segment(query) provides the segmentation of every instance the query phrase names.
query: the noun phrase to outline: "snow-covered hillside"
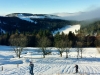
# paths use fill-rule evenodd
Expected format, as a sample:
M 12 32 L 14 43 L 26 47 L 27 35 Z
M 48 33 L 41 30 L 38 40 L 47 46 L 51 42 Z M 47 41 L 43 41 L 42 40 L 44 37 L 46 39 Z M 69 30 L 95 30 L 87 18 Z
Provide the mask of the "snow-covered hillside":
M 55 19 L 59 19 L 61 18 L 55 15 L 45 14 L 35 14 L 23 13 L 14 13 L 6 15 L 8 17 L 17 17 L 23 20 L 30 21 L 28 22 L 33 22 L 35 21 L 31 19 L 42 19 L 46 18 Z
M 26 17 L 22 14 L 18 14 L 18 17 L 23 20 L 24 20 L 31 22 L 35 22 L 29 18 L 31 17 Z
M 58 32 L 60 32 L 60 35 L 63 31 L 63 33 L 68 34 L 69 32 L 70 31 L 71 31 L 76 34 L 78 34 L 74 31 L 77 30 L 75 31 L 80 30 L 80 25 L 78 24 L 76 25 L 67 25 L 67 26 L 60 29 L 56 31 L 54 31 L 53 35 L 54 35 Z
M 31 19 L 32 18 L 38 18 L 42 19 L 47 18 L 54 19 L 58 19 L 58 17 L 57 16 L 53 16 L 48 14 L 49 15 L 36 15 L 26 16 L 22 14 L 17 14 L 17 17 L 21 18 L 21 19 L 33 22 Z
M 69 56 L 68 54 L 69 58 L 67 60 L 65 57 L 65 53 L 63 53 L 63 57 L 60 57 L 60 56 L 56 48 L 50 48 L 52 52 L 51 55 L 46 55 L 46 58 L 42 58 L 41 52 L 39 50 L 41 49 L 37 48 L 34 48 L 30 47 L 24 48 L 24 51 L 23 51 L 20 59 L 16 58 L 15 54 L 12 47 L 8 46 L 0 46 L 0 75 L 30 75 L 29 72 L 29 63 L 31 60 L 34 64 L 34 75 L 100 75 L 100 55 L 97 50 L 96 48 L 84 48 L 83 51 L 83 58 L 81 59 L 76 59 L 76 48 L 71 48 L 70 51 Z M 79 68 L 79 72 L 78 74 L 74 74 L 75 72 L 75 67 L 74 69 L 75 64 L 78 64 Z M 3 66 L 3 70 L 2 72 L 2 68 Z

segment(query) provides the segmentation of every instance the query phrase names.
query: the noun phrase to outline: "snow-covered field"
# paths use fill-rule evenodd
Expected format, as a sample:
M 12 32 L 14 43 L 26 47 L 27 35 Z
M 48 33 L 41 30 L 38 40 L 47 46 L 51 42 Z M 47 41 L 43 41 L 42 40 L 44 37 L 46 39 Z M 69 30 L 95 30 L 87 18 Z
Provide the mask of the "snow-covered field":
M 50 48 L 52 52 L 51 55 L 46 55 L 46 58 L 42 58 L 42 56 L 39 48 L 34 48 L 30 47 L 24 48 L 24 50 L 21 55 L 21 58 L 19 59 L 16 57 L 12 47 L 8 46 L 0 46 L 0 75 L 30 75 L 29 72 L 29 63 L 31 60 L 34 64 L 34 75 L 100 75 L 100 55 L 97 50 L 96 48 L 84 48 L 83 54 L 83 58 L 77 59 L 76 56 L 77 54 L 75 50 L 76 50 L 76 48 L 72 48 L 70 49 L 69 58 L 67 59 L 64 57 L 66 56 L 64 52 L 63 54 L 63 57 L 60 57 L 59 53 L 58 53 L 56 48 Z M 79 72 L 78 74 L 74 74 L 75 72 L 75 67 L 74 69 L 75 64 L 78 64 L 79 66 Z M 3 70 L 2 72 L 2 68 L 3 66 Z

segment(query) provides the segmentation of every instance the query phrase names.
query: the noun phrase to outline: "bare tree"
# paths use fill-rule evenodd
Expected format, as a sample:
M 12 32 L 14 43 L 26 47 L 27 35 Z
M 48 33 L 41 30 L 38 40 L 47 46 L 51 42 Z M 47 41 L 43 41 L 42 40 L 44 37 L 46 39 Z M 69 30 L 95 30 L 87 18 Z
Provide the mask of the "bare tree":
M 100 47 L 97 47 L 97 50 L 100 55 Z
M 77 50 L 76 49 L 77 53 L 77 60 L 80 56 L 81 53 L 81 59 L 82 57 L 83 52 L 83 48 L 85 37 L 84 39 L 85 34 L 84 36 L 84 31 L 83 30 L 79 31 L 79 33 L 75 36 L 77 36 L 77 40 L 76 44 Z M 87 45 L 88 43 L 88 39 L 86 43 Z M 87 38 L 88 38 L 88 37 L 87 36 Z
M 10 44 L 13 47 L 13 49 L 15 51 L 17 57 L 19 57 L 19 59 L 24 47 L 27 45 L 27 38 L 23 34 L 19 34 L 19 35 L 18 34 L 11 35 L 10 39 L 9 39 Z M 13 47 L 14 46 L 14 47 Z
M 95 44 L 97 48 L 98 53 L 100 53 L 100 35 L 98 36 L 96 36 Z
M 46 37 L 42 37 L 41 39 L 40 37 L 40 41 L 39 39 L 37 43 L 41 50 L 42 50 L 43 54 L 43 58 L 45 58 L 46 52 L 46 48 L 50 46 L 51 45 L 51 41 Z
M 80 50 L 81 54 L 81 58 L 83 58 L 83 54 L 82 56 L 84 50 L 83 49 L 81 46 Z
M 71 41 L 66 41 L 66 45 L 68 45 L 66 47 L 68 48 L 65 49 L 66 53 L 66 58 L 68 58 L 68 54 L 71 47 L 72 43 Z
M 81 59 L 82 57 L 83 50 L 82 45 L 83 45 L 82 42 L 77 42 L 77 51 L 76 49 L 77 53 L 77 60 L 79 57 L 81 52 Z
M 59 52 L 61 57 L 62 57 L 62 53 L 65 51 L 66 47 L 66 41 L 62 40 L 57 41 L 55 44 L 56 49 L 57 48 Z M 66 49 L 66 51 L 67 51 L 67 50 Z

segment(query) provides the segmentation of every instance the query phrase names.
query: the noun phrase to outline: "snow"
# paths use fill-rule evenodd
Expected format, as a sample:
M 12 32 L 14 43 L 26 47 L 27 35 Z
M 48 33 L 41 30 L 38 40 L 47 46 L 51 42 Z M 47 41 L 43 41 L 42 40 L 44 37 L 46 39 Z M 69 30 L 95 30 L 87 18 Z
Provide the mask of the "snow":
M 31 22 L 35 22 L 29 18 L 31 17 L 25 16 L 22 14 L 18 14 L 18 17 L 23 20 L 24 20 Z
M 0 46 L 0 75 L 30 75 L 29 72 L 29 63 L 31 60 L 34 64 L 34 75 L 96 75 L 100 75 L 100 55 L 97 50 L 96 48 L 84 48 L 83 51 L 83 58 L 77 59 L 76 57 L 76 53 L 77 55 L 76 50 L 78 48 L 72 48 L 70 49 L 69 58 L 67 59 L 64 57 L 66 56 L 64 52 L 63 54 L 63 57 L 60 57 L 59 52 L 58 54 L 57 48 L 51 47 L 53 48 L 49 48 L 47 49 L 51 49 L 51 55 L 46 55 L 46 58 L 42 58 L 42 53 L 40 49 L 35 47 L 25 47 L 23 53 L 22 51 L 21 57 L 20 59 L 15 56 L 15 52 L 14 52 L 12 47 L 10 46 Z M 79 66 L 79 73 L 75 74 L 74 74 L 75 72 L 75 67 L 74 69 L 75 64 L 78 64 Z M 2 72 L 2 68 L 3 66 L 3 70 Z
M 29 16 L 32 18 L 40 18 L 44 19 L 46 17 L 44 16 Z
M 78 25 L 67 25 L 67 26 L 60 29 L 56 31 L 54 31 L 53 35 L 54 35 L 58 32 L 60 32 L 60 34 L 63 32 L 66 34 L 70 33 L 68 32 L 71 31 L 75 34 L 78 34 L 74 31 L 76 30 L 80 30 L 80 24 L 76 24 Z
M 0 32 L 5 33 L 7 32 L 1 28 L 0 27 Z
M 37 22 L 30 19 L 33 18 L 38 18 L 42 19 L 46 18 L 55 19 L 59 19 L 59 17 L 54 16 L 47 14 L 49 15 L 37 15 L 29 16 L 25 16 L 22 14 L 18 14 L 17 17 L 23 20 L 24 20 L 35 23 L 36 25 L 37 23 Z

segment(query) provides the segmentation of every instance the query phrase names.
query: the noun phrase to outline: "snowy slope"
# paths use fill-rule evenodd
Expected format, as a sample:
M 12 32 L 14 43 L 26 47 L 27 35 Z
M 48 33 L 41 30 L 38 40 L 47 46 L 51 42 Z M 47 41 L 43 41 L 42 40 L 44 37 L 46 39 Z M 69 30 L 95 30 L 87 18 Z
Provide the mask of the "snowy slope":
M 33 22 L 35 21 L 31 19 L 33 18 L 34 20 L 35 18 L 38 19 L 42 19 L 46 18 L 53 19 L 60 19 L 60 17 L 55 15 L 49 14 L 36 14 L 24 13 L 14 13 L 6 15 L 6 17 L 17 17 L 23 20 L 30 21 L 28 22 Z
M 60 29 L 56 31 L 54 31 L 53 35 L 54 35 L 58 32 L 60 32 L 60 34 L 63 32 L 66 34 L 70 33 L 68 32 L 71 31 L 76 34 L 75 30 L 80 30 L 80 25 L 78 24 L 76 25 L 72 25 L 74 26 L 68 25 L 67 26 Z
M 12 51 L 12 47 L 8 46 L 0 46 L 0 63 L 3 63 L 0 66 L 0 75 L 29 75 L 29 61 L 32 61 L 34 64 L 34 75 L 100 75 L 100 54 L 98 53 L 96 48 L 84 48 L 83 57 L 82 59 L 78 59 L 77 61 L 76 56 L 77 53 L 75 52 L 76 48 L 71 48 L 70 50 L 72 51 L 69 53 L 69 57 L 67 60 L 65 57 L 65 53 L 63 53 L 63 57 L 59 57 L 61 56 L 57 53 L 56 54 L 55 56 L 54 53 L 52 54 L 54 55 L 47 55 L 46 58 L 42 58 L 41 52 L 39 52 L 39 48 L 34 48 L 30 47 L 24 48 L 25 51 L 23 52 L 21 56 L 23 57 L 19 59 L 18 58 L 14 58 L 15 56 L 15 54 L 13 50 Z M 74 74 L 75 72 L 75 67 L 74 69 L 75 64 L 78 64 L 79 66 L 79 72 L 78 74 Z M 57 52 L 57 48 L 51 48 L 52 52 L 53 52 Z M 2 68 L 3 66 L 3 70 L 2 72 Z
M 46 18 L 55 19 L 59 19 L 59 17 L 57 16 L 47 14 L 49 15 L 44 14 L 46 15 L 31 15 L 27 16 L 23 14 L 19 13 L 21 14 L 17 14 L 16 17 L 21 18 L 19 19 L 25 20 L 30 22 L 37 23 L 36 21 L 30 19 L 33 19 L 31 18 L 42 19 Z M 14 16 L 15 16 L 15 15 L 14 14 Z
M 24 20 L 31 22 L 35 22 L 29 18 L 31 17 L 29 17 L 23 16 L 23 14 L 18 14 L 18 17 L 23 20 Z

